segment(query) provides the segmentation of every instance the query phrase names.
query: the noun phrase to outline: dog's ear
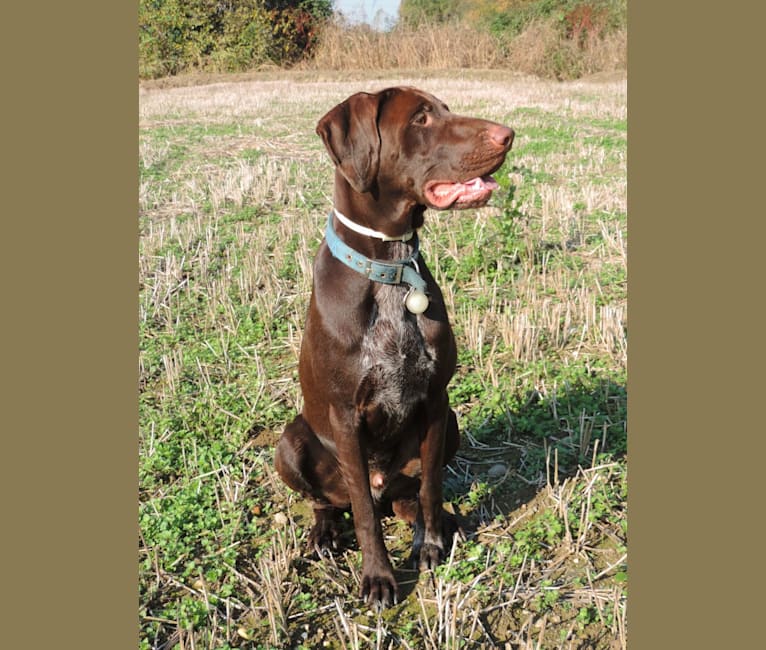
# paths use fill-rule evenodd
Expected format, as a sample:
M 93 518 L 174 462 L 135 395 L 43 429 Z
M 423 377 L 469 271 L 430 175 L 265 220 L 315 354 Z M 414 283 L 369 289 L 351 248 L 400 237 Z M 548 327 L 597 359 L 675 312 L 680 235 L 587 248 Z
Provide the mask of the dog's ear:
M 374 186 L 379 167 L 380 137 L 377 124 L 380 101 L 380 95 L 364 93 L 357 93 L 332 109 L 318 121 L 316 133 L 321 137 L 334 163 L 355 190 L 361 193 L 370 191 Z

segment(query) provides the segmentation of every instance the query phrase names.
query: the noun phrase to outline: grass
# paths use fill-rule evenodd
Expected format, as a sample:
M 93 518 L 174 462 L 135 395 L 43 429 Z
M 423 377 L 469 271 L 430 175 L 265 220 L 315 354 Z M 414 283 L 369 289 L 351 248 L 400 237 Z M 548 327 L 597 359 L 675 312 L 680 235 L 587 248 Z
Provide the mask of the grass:
M 626 86 L 624 81 L 554 83 L 525 77 L 461 71 L 455 74 L 348 80 L 297 73 L 184 87 L 155 85 L 140 90 L 139 430 L 139 617 L 141 648 L 486 648 L 625 648 L 627 583 L 626 456 Z M 304 547 L 311 517 L 307 506 L 280 482 L 273 469 L 273 447 L 283 427 L 301 406 L 296 362 L 311 285 L 311 264 L 331 202 L 332 166 L 313 130 L 319 116 L 353 92 L 396 83 L 419 85 L 447 101 L 453 110 L 513 125 L 518 137 L 504 167 L 495 176 L 501 186 L 487 208 L 470 212 L 428 213 L 421 240 L 423 253 L 444 292 L 459 345 L 459 366 L 449 391 L 464 436 L 457 456 L 444 473 L 448 507 L 467 521 L 466 537 L 434 574 L 419 576 L 403 568 L 412 534 L 400 521 L 385 520 L 386 541 L 404 593 L 400 604 L 378 615 L 358 601 L 360 554 L 353 541 L 340 557 L 319 562 Z
M 624 26 L 602 34 L 592 33 L 580 43 L 566 36 L 557 17 L 530 20 L 518 35 L 504 31 L 496 35 L 479 21 L 471 19 L 442 23 L 428 22 L 412 25 L 400 22 L 389 31 L 377 31 L 364 24 L 354 25 L 331 21 L 321 28 L 317 45 L 308 59 L 299 66 L 323 70 L 369 70 L 418 68 L 439 70 L 446 68 L 504 69 L 551 78 L 570 79 L 593 73 L 625 70 L 627 63 L 627 31 Z

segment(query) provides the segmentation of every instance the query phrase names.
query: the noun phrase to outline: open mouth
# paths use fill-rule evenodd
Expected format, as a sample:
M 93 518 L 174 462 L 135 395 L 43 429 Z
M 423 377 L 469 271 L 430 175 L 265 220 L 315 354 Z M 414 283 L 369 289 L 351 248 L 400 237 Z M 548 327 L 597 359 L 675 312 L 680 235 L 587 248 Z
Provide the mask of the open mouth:
M 432 181 L 426 184 L 424 191 L 425 197 L 431 207 L 436 209 L 481 207 L 487 203 L 493 190 L 499 189 L 499 185 L 491 175 L 485 175 L 467 181 L 463 183 L 458 182 Z

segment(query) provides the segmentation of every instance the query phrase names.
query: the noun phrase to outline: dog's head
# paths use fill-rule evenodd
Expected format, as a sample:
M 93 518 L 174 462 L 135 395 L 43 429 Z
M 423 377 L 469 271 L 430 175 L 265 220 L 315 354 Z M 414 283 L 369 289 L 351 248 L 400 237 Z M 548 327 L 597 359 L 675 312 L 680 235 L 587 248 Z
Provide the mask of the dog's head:
M 398 195 L 417 204 L 436 209 L 479 207 L 486 204 L 497 184 L 491 176 L 502 164 L 512 144 L 514 133 L 512 129 L 490 121 L 456 115 L 438 98 L 414 88 L 395 87 L 374 94 L 356 93 L 321 117 L 316 129 L 338 170 L 357 193 L 381 192 L 387 195 Z

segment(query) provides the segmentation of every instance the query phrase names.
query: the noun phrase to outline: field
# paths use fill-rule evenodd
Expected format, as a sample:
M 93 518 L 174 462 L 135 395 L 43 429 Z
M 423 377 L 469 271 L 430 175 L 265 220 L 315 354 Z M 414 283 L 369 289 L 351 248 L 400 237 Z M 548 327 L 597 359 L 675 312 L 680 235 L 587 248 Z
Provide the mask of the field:
M 146 84 L 140 90 L 139 445 L 139 619 L 141 648 L 625 648 L 627 585 L 627 209 L 626 205 L 627 85 L 623 76 L 554 83 L 504 72 L 457 71 L 393 76 L 302 72 L 224 77 L 202 84 Z M 446 563 L 432 573 L 418 575 L 404 567 L 411 531 L 395 519 L 385 521 L 386 540 L 403 593 L 399 604 L 380 614 L 358 600 L 360 555 L 352 535 L 340 556 L 319 561 L 305 547 L 311 511 L 275 476 L 272 446 L 301 404 L 296 364 L 311 285 L 311 265 L 332 200 L 332 165 L 313 129 L 319 117 L 354 91 L 413 84 L 437 95 L 455 111 L 512 125 L 518 135 L 505 164 L 494 176 L 501 186 L 485 209 L 459 212 L 427 212 L 420 249 L 444 292 L 459 346 L 459 364 L 449 392 L 462 432 L 461 449 L 445 473 L 446 507 L 460 516 L 465 532 Z

